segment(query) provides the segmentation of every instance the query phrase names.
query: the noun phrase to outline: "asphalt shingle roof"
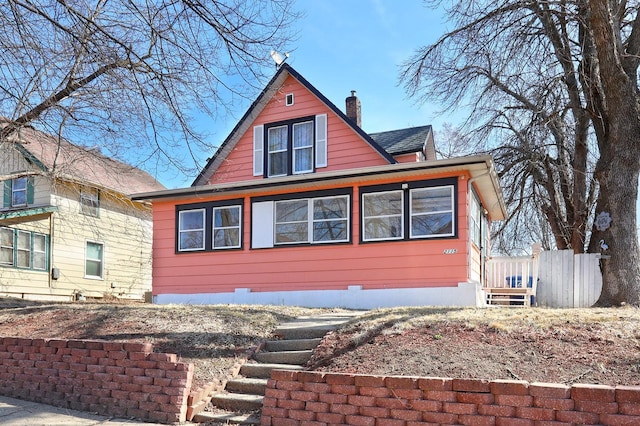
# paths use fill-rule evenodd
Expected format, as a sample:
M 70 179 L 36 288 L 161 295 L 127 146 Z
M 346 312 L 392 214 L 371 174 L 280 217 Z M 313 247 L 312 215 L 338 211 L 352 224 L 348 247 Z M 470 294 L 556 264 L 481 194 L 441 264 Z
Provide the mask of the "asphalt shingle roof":
M 371 138 L 391 155 L 397 155 L 414 152 L 422 151 L 426 140 L 432 130 L 432 125 L 422 126 L 388 131 L 368 134 Z
M 60 140 L 28 126 L 19 130 L 18 134 L 10 138 L 32 163 L 36 164 L 45 171 L 61 178 L 94 185 L 119 192 L 126 195 L 137 193 L 166 189 L 157 180 L 145 171 L 103 155 L 96 149 L 90 149 L 73 144 L 65 140 Z

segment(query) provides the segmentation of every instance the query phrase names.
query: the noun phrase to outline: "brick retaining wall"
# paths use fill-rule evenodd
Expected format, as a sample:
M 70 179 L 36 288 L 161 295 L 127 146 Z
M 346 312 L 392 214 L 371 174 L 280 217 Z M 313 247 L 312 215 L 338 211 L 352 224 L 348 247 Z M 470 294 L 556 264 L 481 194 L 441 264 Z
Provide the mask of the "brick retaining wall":
M 7 396 L 78 410 L 94 412 L 104 415 L 119 417 L 130 417 L 157 422 L 167 423 L 184 422 L 186 417 L 186 403 L 193 377 L 193 365 L 178 362 L 175 354 L 153 353 L 153 346 L 148 343 L 128 343 L 105 341 L 8 338 L 0 338 L 0 394 Z
M 486 425 L 535 426 L 568 426 L 573 424 L 624 425 L 640 425 L 640 386 L 611 386 L 578 384 L 571 386 L 508 380 L 486 380 L 355 375 L 314 372 L 277 370 L 272 372 L 265 394 L 261 424 L 265 426 L 294 426 L 298 425 L 317 426 L 329 424 L 392 426 L 423 426 L 439 424 L 482 426 Z

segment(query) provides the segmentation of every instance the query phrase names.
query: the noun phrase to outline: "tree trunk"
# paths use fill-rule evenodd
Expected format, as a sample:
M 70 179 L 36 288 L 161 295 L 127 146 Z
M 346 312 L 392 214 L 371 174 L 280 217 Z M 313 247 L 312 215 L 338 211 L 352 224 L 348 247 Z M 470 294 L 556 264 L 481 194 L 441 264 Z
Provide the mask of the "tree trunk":
M 634 305 L 640 305 L 640 260 L 638 242 L 636 216 L 636 203 L 638 191 L 638 166 L 634 167 L 635 171 L 631 172 L 628 167 L 616 156 L 614 160 L 605 165 L 598 175 L 600 186 L 600 194 L 596 216 L 605 213 L 609 213 L 611 220 L 609 228 L 601 232 L 595 228 L 592 239 L 597 249 L 604 255 L 600 262 L 603 278 L 603 288 L 600 297 L 596 303 L 597 306 L 606 306 L 619 305 L 624 302 Z M 630 146 L 629 151 L 634 149 Z
M 607 306 L 625 303 L 640 305 L 640 260 L 636 217 L 637 213 L 638 178 L 640 174 L 640 110 L 638 104 L 637 75 L 637 65 L 625 67 L 630 59 L 623 50 L 620 29 L 613 14 L 609 0 L 589 0 L 590 12 L 589 20 L 597 55 L 600 81 L 604 100 L 603 109 L 593 118 L 603 123 L 604 134 L 599 138 L 600 156 L 596 169 L 596 176 L 600 185 L 600 189 L 593 240 L 598 243 L 606 257 L 600 261 L 603 277 L 603 290 L 596 305 Z M 610 214 L 610 227 L 598 221 L 599 214 Z

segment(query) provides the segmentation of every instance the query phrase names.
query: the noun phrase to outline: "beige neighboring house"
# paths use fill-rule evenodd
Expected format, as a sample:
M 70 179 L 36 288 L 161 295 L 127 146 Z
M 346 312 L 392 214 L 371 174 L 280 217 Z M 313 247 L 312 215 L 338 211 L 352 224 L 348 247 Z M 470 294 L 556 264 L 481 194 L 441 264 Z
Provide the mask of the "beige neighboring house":
M 88 149 L 55 138 L 32 128 L 22 128 L 19 133 L 0 145 L 0 183 L 3 189 L 3 198 L 0 210 L 0 295 L 43 300 L 69 300 L 110 296 L 132 299 L 143 299 L 146 293 L 151 291 L 152 255 L 152 226 L 150 204 L 138 201 L 132 201 L 129 194 L 158 190 L 165 188 L 147 173 L 131 166 L 104 156 L 98 150 Z

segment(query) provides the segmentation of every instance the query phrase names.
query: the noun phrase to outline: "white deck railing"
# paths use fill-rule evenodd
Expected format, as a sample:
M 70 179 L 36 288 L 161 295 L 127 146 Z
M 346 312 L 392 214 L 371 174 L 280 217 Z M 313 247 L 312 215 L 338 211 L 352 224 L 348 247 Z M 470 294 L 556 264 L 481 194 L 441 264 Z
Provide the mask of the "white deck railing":
M 522 257 L 492 257 L 486 263 L 485 281 L 483 288 L 487 295 L 486 302 L 489 304 L 500 304 L 520 301 L 519 306 L 528 306 L 534 302 L 535 298 L 538 279 L 538 256 L 526 256 Z

